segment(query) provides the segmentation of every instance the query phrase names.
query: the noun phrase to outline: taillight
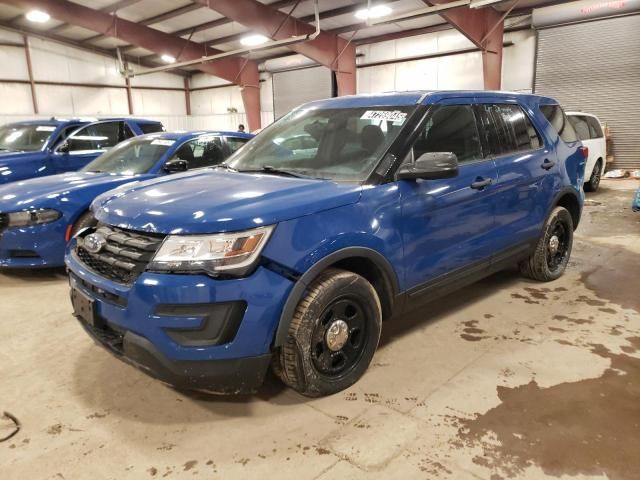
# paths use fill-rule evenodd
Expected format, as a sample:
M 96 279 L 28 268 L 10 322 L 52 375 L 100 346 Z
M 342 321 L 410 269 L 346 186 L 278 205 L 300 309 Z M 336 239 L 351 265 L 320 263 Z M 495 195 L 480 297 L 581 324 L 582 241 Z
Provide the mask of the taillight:
M 584 158 L 587 159 L 589 155 L 589 148 L 585 146 L 581 146 L 580 149 L 581 153 L 582 153 Z

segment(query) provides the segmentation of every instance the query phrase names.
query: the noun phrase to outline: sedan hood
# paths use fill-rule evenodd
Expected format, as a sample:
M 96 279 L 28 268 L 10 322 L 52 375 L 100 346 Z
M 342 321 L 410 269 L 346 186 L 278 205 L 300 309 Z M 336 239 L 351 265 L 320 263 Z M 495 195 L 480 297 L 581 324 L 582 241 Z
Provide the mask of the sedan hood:
M 75 201 L 78 197 L 89 198 L 89 201 L 97 195 L 123 184 L 151 177 L 147 176 L 139 176 L 135 177 L 115 174 L 84 172 L 69 173 L 17 181 L 0 187 L 0 212 L 8 212 L 36 208 L 58 208 Z
M 247 174 L 217 170 L 205 170 L 156 179 L 104 194 L 97 198 L 91 207 L 98 220 L 108 224 L 134 230 L 168 234 L 199 234 L 241 230 L 268 225 L 357 202 L 360 197 L 362 186 L 352 184 L 341 184 L 329 181 L 294 178 L 263 174 Z

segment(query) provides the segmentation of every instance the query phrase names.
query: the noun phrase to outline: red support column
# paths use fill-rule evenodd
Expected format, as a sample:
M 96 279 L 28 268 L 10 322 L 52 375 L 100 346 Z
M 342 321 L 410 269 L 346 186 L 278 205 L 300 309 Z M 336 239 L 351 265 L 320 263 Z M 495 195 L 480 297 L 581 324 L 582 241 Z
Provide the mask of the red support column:
M 184 81 L 185 103 L 185 107 L 186 115 L 191 115 L 191 106 L 190 87 L 190 83 L 189 78 L 184 77 Z
M 466 8 L 447 11 L 440 14 L 450 24 L 477 46 L 483 50 L 483 76 L 485 89 L 497 90 L 501 89 L 501 76 L 503 47 L 504 17 L 491 7 L 475 9 Z M 429 5 L 439 5 L 447 3 L 452 0 L 422 0 Z
M 130 78 L 125 78 L 127 97 L 128 105 L 128 109 L 129 115 L 133 115 L 134 112 L 132 95 L 132 91 Z
M 241 82 L 242 88 L 241 93 L 248 125 L 250 131 L 255 131 L 261 128 L 260 90 L 259 73 L 257 68 L 252 68 L 244 69 L 241 74 Z
M 34 79 L 30 50 L 30 45 L 29 40 L 27 35 L 23 35 L 24 46 L 27 66 L 32 98 L 33 109 L 35 114 L 39 114 L 39 109 L 37 100 L 36 87 Z

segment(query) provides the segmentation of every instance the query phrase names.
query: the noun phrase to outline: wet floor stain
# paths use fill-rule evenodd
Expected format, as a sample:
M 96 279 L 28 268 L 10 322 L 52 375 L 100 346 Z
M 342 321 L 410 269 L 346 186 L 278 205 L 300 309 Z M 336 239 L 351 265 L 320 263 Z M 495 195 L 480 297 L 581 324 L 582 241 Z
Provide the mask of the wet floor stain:
M 620 255 L 615 255 L 608 259 L 608 263 L 607 267 L 599 268 L 582 273 L 581 277 L 582 281 L 587 288 L 591 290 L 599 297 L 624 308 L 640 311 L 640 295 L 638 295 L 638 272 L 640 272 L 640 256 L 622 248 Z
M 484 453 L 475 457 L 473 462 L 489 469 L 496 478 L 513 477 L 523 473 L 526 468 L 537 465 L 545 474 L 554 476 L 605 475 L 611 480 L 637 480 L 640 467 L 640 402 L 640 359 L 628 354 L 640 352 L 640 337 L 630 337 L 622 350 L 628 353 L 615 353 L 602 345 L 591 345 L 591 352 L 609 360 L 611 364 L 600 377 L 541 388 L 535 381 L 513 388 L 498 386 L 497 391 L 501 403 L 496 407 L 472 419 L 459 419 L 458 440 L 452 445 L 471 447 L 480 446 Z
M 531 298 L 521 294 L 517 293 L 511 293 L 511 297 L 515 299 L 520 299 L 524 301 L 524 303 L 531 304 L 538 304 L 541 302 L 534 300 L 531 299 Z
M 553 318 L 554 320 L 563 321 L 576 325 L 594 324 L 593 320 L 580 318 L 572 318 L 565 315 L 554 315 Z

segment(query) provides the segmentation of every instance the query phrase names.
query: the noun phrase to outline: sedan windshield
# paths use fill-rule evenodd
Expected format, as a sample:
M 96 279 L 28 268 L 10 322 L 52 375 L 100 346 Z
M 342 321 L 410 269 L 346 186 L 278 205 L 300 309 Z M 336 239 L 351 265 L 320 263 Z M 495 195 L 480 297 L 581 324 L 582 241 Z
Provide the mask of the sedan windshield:
M 148 138 L 134 138 L 119 144 L 97 158 L 81 170 L 87 172 L 114 173 L 128 175 L 133 175 L 145 173 L 149 171 L 175 142 L 174 140 L 168 140 L 146 137 Z
M 244 147 L 227 162 L 230 167 L 242 172 L 261 172 L 266 174 L 309 177 L 351 182 L 360 182 L 366 180 L 388 148 L 398 136 L 409 116 L 415 110 L 414 106 L 400 107 L 372 107 L 329 109 L 300 109 L 290 113 L 264 131 Z
M 51 135 L 57 128 L 52 125 L 8 125 L 0 126 L 0 151 L 37 151 L 41 150 Z

